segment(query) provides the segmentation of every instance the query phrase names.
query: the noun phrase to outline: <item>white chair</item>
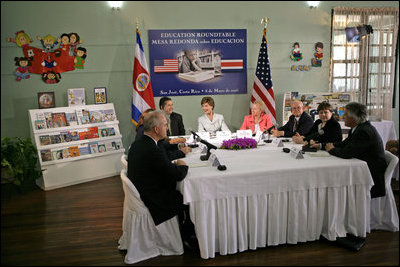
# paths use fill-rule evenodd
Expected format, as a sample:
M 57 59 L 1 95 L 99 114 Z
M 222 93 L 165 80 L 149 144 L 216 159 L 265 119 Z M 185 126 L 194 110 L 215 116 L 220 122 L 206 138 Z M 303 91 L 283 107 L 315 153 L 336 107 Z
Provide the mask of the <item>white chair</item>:
M 128 163 L 127 160 L 127 155 L 123 154 L 122 153 L 121 160 L 121 164 L 122 162 L 123 169 L 127 170 Z
M 124 192 L 123 217 L 122 228 L 123 232 L 118 242 L 120 250 L 128 250 L 125 259 L 125 263 L 130 264 L 161 255 L 180 255 L 184 253 L 178 222 L 177 216 L 156 226 L 148 209 L 140 198 L 139 194 L 135 187 L 128 177 L 125 168 L 121 172 L 121 178 Z
M 375 198 L 371 200 L 371 214 L 370 225 L 371 229 L 383 230 L 394 231 L 399 231 L 399 218 L 395 201 L 393 193 L 391 186 L 391 180 L 393 176 L 393 172 L 397 164 L 399 159 L 394 155 L 388 151 L 385 150 L 385 157 L 388 164 L 387 168 L 385 172 L 385 185 L 386 195 L 382 197 Z

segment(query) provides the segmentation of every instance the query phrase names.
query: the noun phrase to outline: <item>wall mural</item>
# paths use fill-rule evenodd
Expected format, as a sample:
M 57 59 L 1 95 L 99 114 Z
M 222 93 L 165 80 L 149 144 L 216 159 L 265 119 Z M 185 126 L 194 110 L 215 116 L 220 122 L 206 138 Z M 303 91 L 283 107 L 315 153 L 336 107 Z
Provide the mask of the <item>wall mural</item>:
M 41 44 L 40 48 L 29 45 L 34 41 L 22 30 L 15 33 L 15 38 L 7 38 L 7 41 L 14 43 L 23 50 L 23 57 L 15 57 L 15 64 L 17 67 L 14 73 L 16 77 L 16 81 L 20 81 L 24 79 L 29 79 L 32 73 L 41 75 L 44 82 L 51 84 L 60 82 L 61 78 L 61 73 L 78 69 L 84 69 L 84 65 L 87 54 L 87 50 L 83 47 L 79 47 L 77 46 L 83 43 L 78 34 L 73 32 L 68 34 L 64 33 L 57 39 L 51 35 L 47 35 L 43 37 L 37 35 L 37 40 L 39 40 Z

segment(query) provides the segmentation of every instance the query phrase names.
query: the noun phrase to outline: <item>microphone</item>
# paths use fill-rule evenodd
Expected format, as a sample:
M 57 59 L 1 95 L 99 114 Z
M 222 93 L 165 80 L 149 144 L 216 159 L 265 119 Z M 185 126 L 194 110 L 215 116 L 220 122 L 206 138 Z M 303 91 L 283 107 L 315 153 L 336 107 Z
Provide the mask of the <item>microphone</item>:
M 189 133 L 190 131 L 193 135 L 195 140 L 204 144 L 207 148 L 207 154 L 205 155 L 201 155 L 200 158 L 203 162 L 204 161 L 208 160 L 211 154 L 210 150 L 213 149 L 217 149 L 217 147 L 215 145 L 211 144 L 205 140 L 204 140 L 195 132 L 190 129 L 189 128 Z
M 262 132 L 265 133 L 270 133 L 268 134 L 272 133 L 270 131 L 274 128 L 278 128 L 278 126 L 279 125 L 275 124 L 274 125 L 267 129 Z
M 197 141 L 202 143 L 206 145 L 208 147 L 206 148 L 212 149 L 216 149 L 218 148 L 214 145 L 201 138 L 200 137 L 197 133 L 191 130 L 189 130 L 194 136 L 194 137 L 196 140 Z

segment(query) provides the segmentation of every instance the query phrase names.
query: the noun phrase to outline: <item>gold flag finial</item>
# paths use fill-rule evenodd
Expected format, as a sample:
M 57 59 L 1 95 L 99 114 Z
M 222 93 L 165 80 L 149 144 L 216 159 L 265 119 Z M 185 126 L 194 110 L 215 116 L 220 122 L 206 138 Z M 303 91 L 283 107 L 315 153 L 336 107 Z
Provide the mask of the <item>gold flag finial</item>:
M 264 28 L 267 28 L 267 26 L 270 21 L 270 19 L 266 17 L 265 17 L 261 19 L 261 24 L 264 24 Z
M 140 30 L 139 29 L 139 21 L 137 17 L 136 18 L 136 31 Z

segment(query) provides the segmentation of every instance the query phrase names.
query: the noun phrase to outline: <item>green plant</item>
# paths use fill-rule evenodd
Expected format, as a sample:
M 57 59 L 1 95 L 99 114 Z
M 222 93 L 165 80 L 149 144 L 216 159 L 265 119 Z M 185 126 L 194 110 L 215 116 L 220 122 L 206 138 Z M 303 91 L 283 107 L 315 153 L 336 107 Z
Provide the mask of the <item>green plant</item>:
M 39 167 L 37 150 L 29 138 L 21 139 L 23 138 L 15 137 L 10 138 L 8 137 L 1 137 L 1 163 L 2 167 L 1 178 L 1 184 L 12 183 L 19 186 L 25 181 L 29 182 L 29 180 L 34 181 L 41 176 L 41 172 Z

